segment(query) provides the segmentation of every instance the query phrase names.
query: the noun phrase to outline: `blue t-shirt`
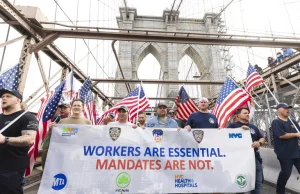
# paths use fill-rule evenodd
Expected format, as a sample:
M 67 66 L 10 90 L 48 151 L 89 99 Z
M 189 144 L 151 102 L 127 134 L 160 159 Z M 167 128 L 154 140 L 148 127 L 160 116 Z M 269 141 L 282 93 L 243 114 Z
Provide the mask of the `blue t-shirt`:
M 258 141 L 259 139 L 264 138 L 260 131 L 259 130 L 255 125 L 247 123 L 236 122 L 229 124 L 230 125 L 226 128 L 238 128 L 244 126 L 244 125 L 249 127 L 250 129 L 251 136 L 252 140 L 252 142 Z M 253 150 L 257 151 L 258 149 L 256 148 Z
M 195 112 L 190 115 L 186 124 L 187 125 L 188 125 L 192 128 L 218 128 L 218 124 L 216 116 L 210 113 Z
M 298 138 L 296 137 L 289 139 L 280 139 L 279 137 L 286 134 L 287 133 L 297 133 L 297 132 L 294 126 L 290 120 L 286 121 L 284 121 L 278 118 L 277 118 L 272 121 L 272 122 L 271 126 L 273 131 L 274 145 L 274 152 L 276 153 L 278 158 L 292 159 L 296 158 L 300 158 L 300 150 L 298 142 Z M 292 120 L 296 126 L 300 131 L 300 128 L 298 124 L 295 120 Z

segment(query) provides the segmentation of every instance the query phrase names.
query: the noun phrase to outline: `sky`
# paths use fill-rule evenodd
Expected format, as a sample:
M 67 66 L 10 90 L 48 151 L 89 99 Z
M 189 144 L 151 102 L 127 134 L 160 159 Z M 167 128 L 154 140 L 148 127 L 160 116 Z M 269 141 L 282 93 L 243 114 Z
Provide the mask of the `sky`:
M 300 1 L 292 0 L 235 0 L 221 15 L 228 33 L 232 34 L 265 35 L 300 37 Z M 118 6 L 124 6 L 124 1 L 120 0 L 79 0 L 73 1 L 65 0 L 9 0 L 13 3 L 15 1 L 15 5 L 31 6 L 35 6 L 39 7 L 49 21 L 56 21 L 63 24 L 89 26 L 112 27 L 117 27 L 116 18 L 119 15 Z M 111 47 L 111 41 L 72 39 L 58 39 L 54 43 L 73 61 L 87 74 L 93 78 L 100 78 L 115 77 L 115 73 L 117 66 Z M 252 64 L 257 64 L 263 68 L 267 67 L 267 56 L 273 56 L 281 49 L 267 48 L 230 47 L 232 74 L 237 81 L 245 78 L 248 61 Z M 180 17 L 185 18 L 189 18 L 202 19 L 205 12 L 219 13 L 231 0 L 183 0 L 180 9 Z M 137 15 L 143 15 L 162 16 L 163 9 L 171 9 L 174 0 L 127 0 L 127 6 L 137 8 Z M 138 75 L 140 79 L 158 79 L 160 66 L 157 60 L 150 53 L 142 62 L 138 71 Z M 42 85 L 42 81 L 35 58 L 32 56 L 28 77 L 24 94 L 24 100 L 36 90 L 36 89 Z M 22 45 L 22 40 L 7 47 L 1 72 L 18 63 L 19 58 Z M 42 60 L 47 77 L 50 77 L 61 68 L 41 52 Z M 178 70 L 179 74 L 179 79 L 184 79 L 187 75 L 187 70 L 192 61 L 188 56 L 184 56 L 180 62 Z M 109 96 L 114 96 L 114 84 L 98 84 L 99 88 Z M 145 90 L 148 97 L 156 97 L 159 92 L 157 92 L 157 85 L 145 85 Z M 185 86 L 191 97 L 199 97 L 201 94 L 199 87 L 191 87 Z M 0 43 L 5 41 L 8 25 L 2 23 L 0 26 Z M 11 28 L 9 35 L 9 40 L 21 36 L 21 35 Z M 192 64 L 192 71 L 188 74 L 188 79 L 192 79 L 192 76 L 199 70 Z M 180 0 L 177 0 L 173 9 L 177 9 Z M 2 58 L 3 48 L 0 48 L 0 58 Z M 148 72 L 149 67 L 153 73 Z M 80 87 L 79 81 L 76 86 Z M 92 54 L 88 54 L 90 49 Z M 59 78 L 58 75 L 55 80 Z

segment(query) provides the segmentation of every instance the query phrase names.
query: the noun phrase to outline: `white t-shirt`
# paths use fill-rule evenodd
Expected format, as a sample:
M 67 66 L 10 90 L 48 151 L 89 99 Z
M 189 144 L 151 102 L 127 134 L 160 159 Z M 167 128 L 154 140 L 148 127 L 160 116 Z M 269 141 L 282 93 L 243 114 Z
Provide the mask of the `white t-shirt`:
M 106 125 L 111 126 L 123 126 L 132 127 L 133 125 L 133 123 L 128 122 L 124 123 L 120 123 L 119 121 L 115 122 L 111 122 Z

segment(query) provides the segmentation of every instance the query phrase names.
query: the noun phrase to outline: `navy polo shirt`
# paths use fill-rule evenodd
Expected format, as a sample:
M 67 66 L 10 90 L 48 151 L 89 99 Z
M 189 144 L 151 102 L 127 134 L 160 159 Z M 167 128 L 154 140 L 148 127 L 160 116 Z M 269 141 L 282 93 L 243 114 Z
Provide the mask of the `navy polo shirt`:
M 245 125 L 246 127 L 247 125 L 250 129 L 251 136 L 252 140 L 252 142 L 258 141 L 259 139 L 264 138 L 260 131 L 259 130 L 255 125 L 247 123 L 235 122 L 236 123 L 232 123 L 226 128 L 239 128 Z M 258 149 L 256 148 L 253 150 L 257 151 Z
M 186 124 L 187 125 L 188 125 L 192 128 L 218 128 L 218 124 L 216 116 L 210 113 L 195 112 L 190 115 Z
M 300 150 L 298 142 L 298 138 L 296 137 L 289 139 L 280 139 L 279 137 L 286 134 L 287 133 L 297 133 L 297 131 L 294 126 L 293 123 L 294 123 L 296 127 L 300 130 L 300 128 L 297 122 L 293 119 L 292 118 L 293 124 L 289 119 L 288 121 L 284 121 L 279 118 L 275 118 L 272 122 L 271 126 L 273 131 L 274 145 L 274 151 L 277 155 L 278 159 L 279 158 L 289 159 L 300 158 Z

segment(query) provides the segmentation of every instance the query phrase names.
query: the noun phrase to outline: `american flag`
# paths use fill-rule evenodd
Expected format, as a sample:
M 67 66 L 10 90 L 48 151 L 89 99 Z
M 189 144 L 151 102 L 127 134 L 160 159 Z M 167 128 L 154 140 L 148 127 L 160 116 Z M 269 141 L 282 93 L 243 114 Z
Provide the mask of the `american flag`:
M 257 71 L 255 70 L 251 64 L 249 64 L 247 72 L 246 85 L 246 92 L 247 90 L 250 94 L 251 89 L 255 86 L 259 85 L 259 84 L 264 82 L 264 81 Z
M 96 123 L 96 114 L 94 102 L 93 98 L 93 94 L 91 89 L 92 85 L 92 83 L 90 79 L 90 77 L 88 77 L 85 81 L 82 87 L 79 92 L 79 98 L 83 100 L 85 104 L 83 114 L 84 112 L 84 116 L 91 121 L 93 125 Z
M 18 64 L 13 67 L 9 69 L 0 75 L 0 89 L 17 90 L 19 85 L 18 82 L 19 68 L 19 64 Z M 2 109 L 0 107 L 0 113 L 2 113 Z M 0 100 L 0 106 L 2 103 L 0 98 Z
M 119 107 L 123 105 L 128 107 L 130 112 L 129 113 L 129 121 L 133 122 L 138 112 L 141 112 L 146 110 L 150 105 L 148 100 L 143 89 L 143 87 L 139 87 L 130 93 L 123 99 L 113 107 L 104 113 L 100 118 L 97 124 L 101 124 L 104 118 L 107 117 L 110 112 L 112 112 L 116 114 Z
M 66 81 L 62 81 L 60 85 L 56 87 L 54 91 L 49 92 L 46 96 L 41 99 L 41 106 L 39 110 L 37 115 L 37 119 L 39 122 L 39 127 L 37 131 L 35 143 L 30 147 L 28 154 L 30 159 L 30 164 L 27 168 L 25 172 L 26 176 L 30 174 L 33 168 L 36 159 L 38 154 L 38 152 L 41 147 L 42 142 L 45 137 L 49 127 L 47 126 L 50 124 L 51 120 L 54 116 L 57 109 L 62 96 L 62 94 L 64 87 Z
M 197 105 L 195 103 L 189 96 L 185 90 L 183 86 L 182 86 L 179 91 L 179 95 L 176 97 L 176 101 L 175 102 L 177 106 L 177 118 L 181 119 L 182 120 L 187 121 L 188 118 L 191 113 L 198 111 Z
M 226 127 L 227 122 L 232 114 L 239 108 L 243 106 L 249 102 L 250 100 L 250 96 L 242 89 L 235 85 L 235 84 L 231 79 L 227 77 L 219 95 L 217 99 L 217 102 L 212 112 L 217 118 L 219 125 L 219 127 L 224 128 Z
M 60 104 L 62 104 L 66 103 L 71 104 L 71 103 L 73 100 L 78 94 L 78 92 L 74 92 L 78 90 L 75 87 L 73 80 L 73 72 L 71 71 L 66 77 L 66 82 L 64 87 L 62 96 Z

